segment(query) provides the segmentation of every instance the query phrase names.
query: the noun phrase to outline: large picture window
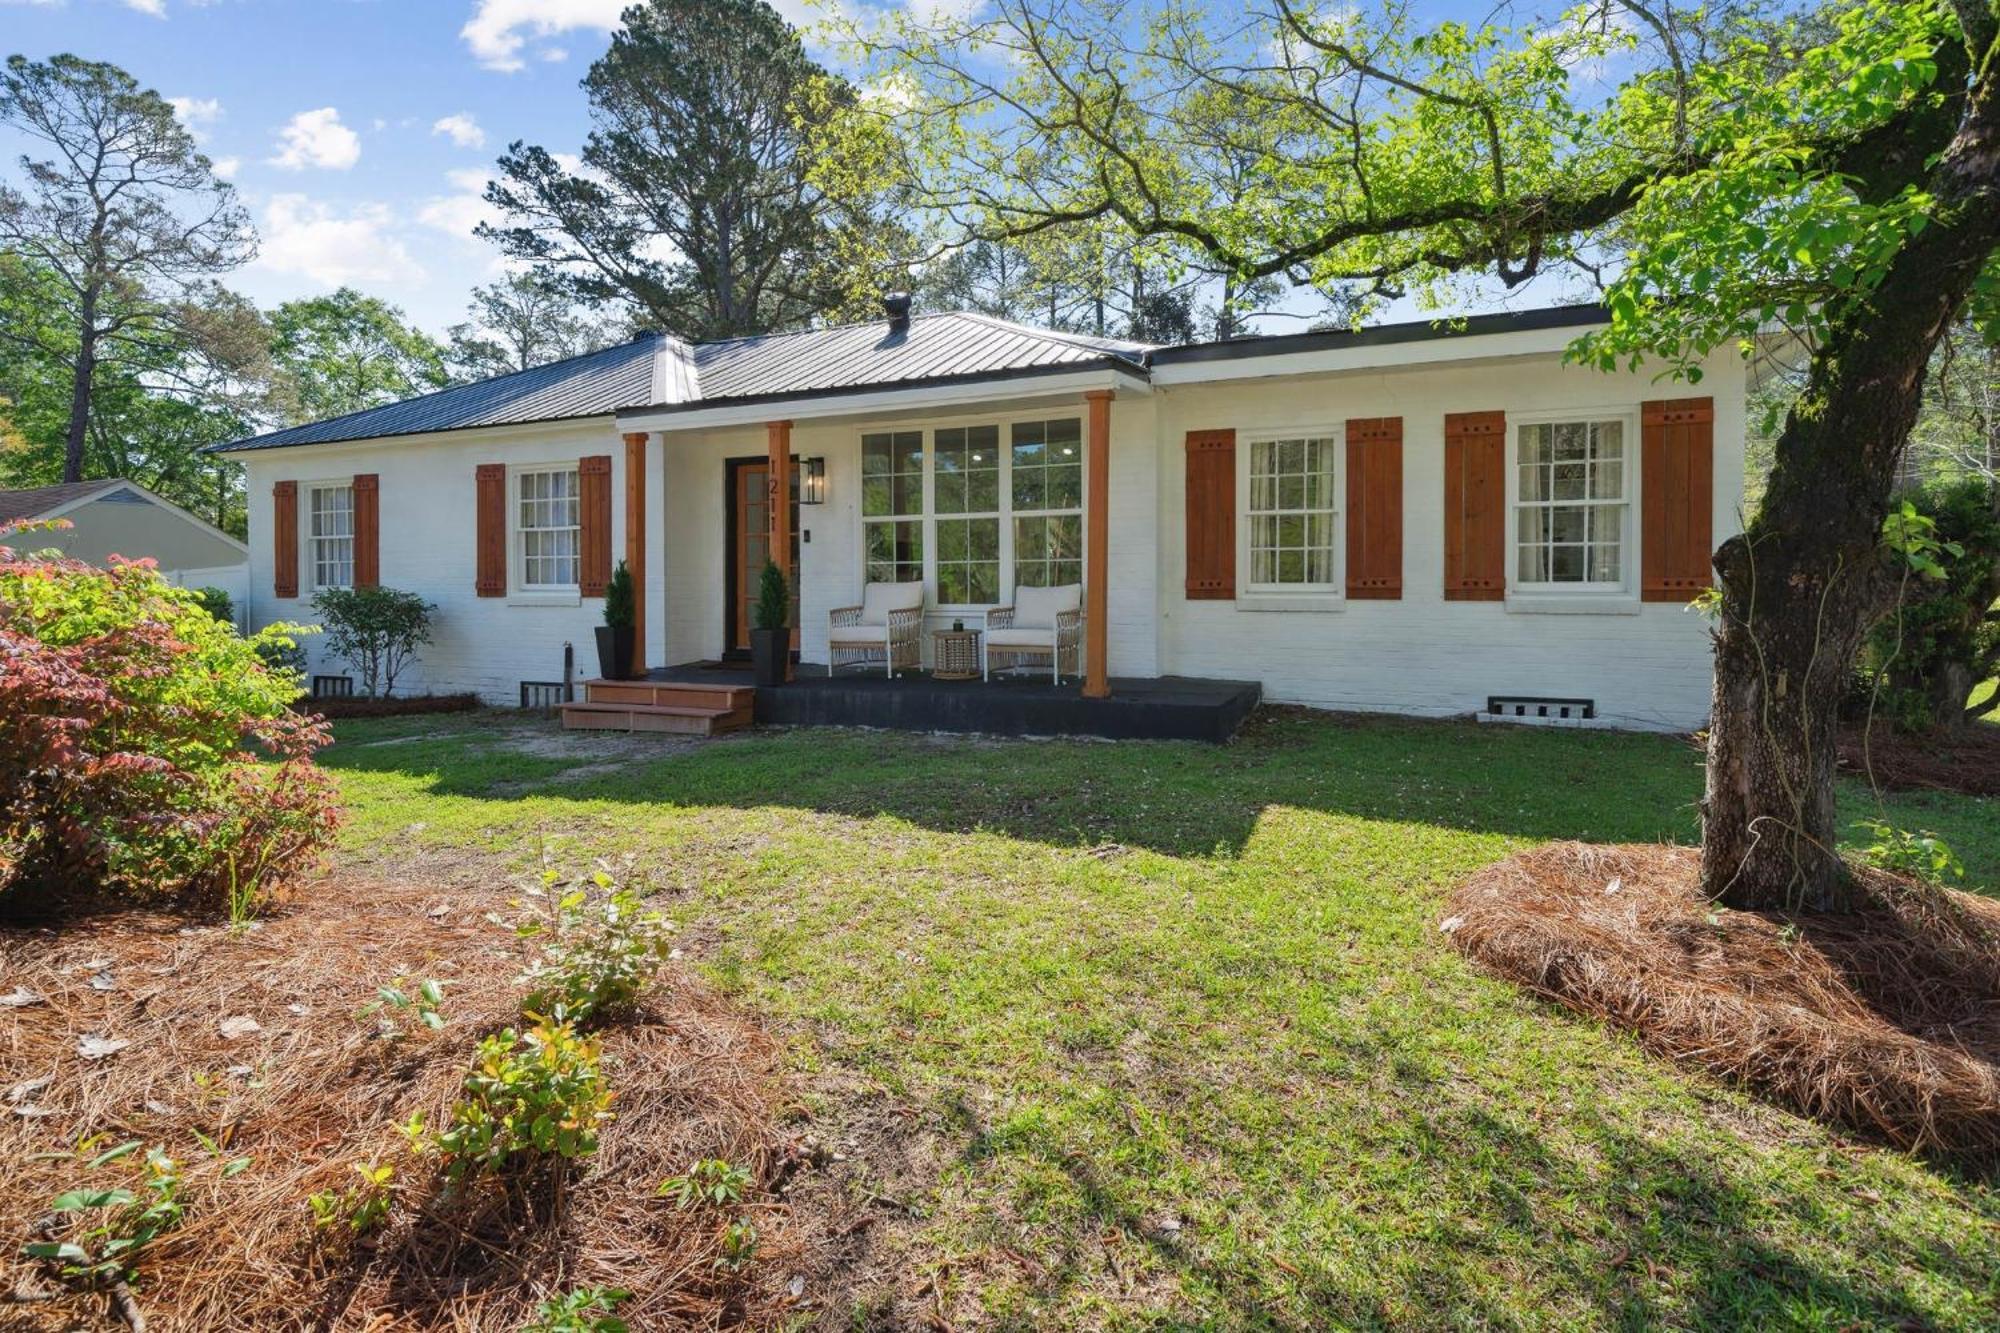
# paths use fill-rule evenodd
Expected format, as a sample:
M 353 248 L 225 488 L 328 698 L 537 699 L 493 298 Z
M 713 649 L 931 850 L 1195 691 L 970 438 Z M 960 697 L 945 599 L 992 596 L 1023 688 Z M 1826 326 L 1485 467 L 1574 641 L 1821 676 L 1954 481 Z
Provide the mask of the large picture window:
M 1080 417 L 864 433 L 862 437 L 862 517 L 867 580 L 875 583 L 931 579 L 937 606 L 974 608 L 1006 602 L 1015 588 L 1082 582 L 1083 513 L 1083 448 Z
M 354 504 L 352 486 L 347 484 L 312 485 L 308 490 L 308 562 L 314 587 L 320 589 L 347 589 L 352 587 L 354 572 Z
M 868 582 L 912 582 L 924 578 L 923 502 L 924 436 L 920 430 L 865 434 L 862 441 L 864 542 Z
M 1615 420 L 1528 423 L 1519 426 L 1516 489 L 1516 584 L 1525 587 L 1556 585 L 1571 588 L 1622 588 L 1629 500 L 1625 423 Z
M 1249 500 L 1246 509 L 1251 588 L 1330 588 L 1335 587 L 1336 441 L 1316 436 L 1250 441 L 1248 456 Z
M 520 586 L 527 590 L 573 589 L 579 585 L 580 521 L 578 474 L 574 467 L 524 471 L 517 473 L 518 563 Z
M 1015 586 L 1059 586 L 1081 582 L 1083 461 L 1080 418 L 1062 418 L 1045 421 L 1017 422 L 1011 428 L 1011 499 L 1013 519 L 1013 566 Z

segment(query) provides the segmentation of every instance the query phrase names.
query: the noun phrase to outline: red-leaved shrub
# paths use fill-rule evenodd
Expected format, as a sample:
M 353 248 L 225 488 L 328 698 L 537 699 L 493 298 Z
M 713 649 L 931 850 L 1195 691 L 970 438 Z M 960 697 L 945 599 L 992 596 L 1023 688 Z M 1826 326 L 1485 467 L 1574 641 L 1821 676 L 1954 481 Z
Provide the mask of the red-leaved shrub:
M 246 638 L 204 611 L 198 593 L 170 586 L 147 560 L 98 569 L 55 553 L 17 550 L 25 535 L 0 527 L 0 910 L 37 913 L 88 898 L 181 899 L 197 904 L 252 908 L 317 861 L 338 824 L 333 782 L 310 758 L 328 738 L 324 722 L 288 710 L 299 689 L 295 673 L 267 668 L 257 649 L 286 639 L 296 627 L 280 626 Z

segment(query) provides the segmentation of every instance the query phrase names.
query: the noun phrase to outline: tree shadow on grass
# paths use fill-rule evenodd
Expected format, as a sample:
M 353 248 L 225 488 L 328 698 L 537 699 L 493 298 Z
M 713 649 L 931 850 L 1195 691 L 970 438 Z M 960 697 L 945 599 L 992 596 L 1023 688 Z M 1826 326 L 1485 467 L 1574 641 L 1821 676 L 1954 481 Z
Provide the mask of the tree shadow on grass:
M 988 831 L 1056 846 L 1118 844 L 1176 856 L 1240 854 L 1267 808 L 1291 807 L 1333 815 L 1528 839 L 1573 838 L 1602 841 L 1687 840 L 1694 836 L 1700 761 L 1684 740 L 1669 737 L 1334 716 L 1262 719 L 1229 747 L 1173 742 L 1009 741 L 826 729 L 758 733 L 610 765 L 584 745 L 565 757 L 550 757 L 533 727 L 487 720 L 394 743 L 337 744 L 320 761 L 337 772 L 409 774 L 432 794 L 504 802 L 542 799 L 667 807 L 789 807 L 858 818 L 892 816 L 936 832 Z

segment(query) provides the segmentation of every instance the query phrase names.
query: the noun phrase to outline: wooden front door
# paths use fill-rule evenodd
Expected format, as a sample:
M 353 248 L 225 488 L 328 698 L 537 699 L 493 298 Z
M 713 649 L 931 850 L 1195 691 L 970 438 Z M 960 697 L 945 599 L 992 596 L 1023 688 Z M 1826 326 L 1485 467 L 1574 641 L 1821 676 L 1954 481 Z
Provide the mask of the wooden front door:
M 749 652 L 752 615 L 762 570 L 770 555 L 770 471 L 767 459 L 736 459 L 729 463 L 730 519 L 726 643 L 731 654 L 744 654 Z M 795 651 L 798 644 L 799 602 L 797 575 L 800 554 L 797 485 L 800 464 L 795 457 L 792 469 L 790 568 L 792 572 L 791 601 L 792 644 Z

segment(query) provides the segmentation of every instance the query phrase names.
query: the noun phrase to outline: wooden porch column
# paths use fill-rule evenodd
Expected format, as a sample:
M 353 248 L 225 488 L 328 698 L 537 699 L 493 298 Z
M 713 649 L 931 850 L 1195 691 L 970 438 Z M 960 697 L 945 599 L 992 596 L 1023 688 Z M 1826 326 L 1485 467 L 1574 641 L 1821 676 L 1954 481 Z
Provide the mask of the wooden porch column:
M 769 501 L 770 529 L 769 556 L 785 576 L 788 593 L 792 588 L 795 572 L 791 567 L 791 523 L 790 506 L 792 457 L 790 440 L 792 423 L 788 420 L 767 422 L 769 458 Z M 792 679 L 788 653 L 783 678 Z
M 1085 593 L 1085 679 L 1082 694 L 1088 698 L 1106 698 L 1110 693 L 1107 674 L 1109 413 L 1113 390 L 1087 391 L 1086 545 L 1084 573 Z
M 647 599 L 646 594 L 646 464 L 648 433 L 624 433 L 625 455 L 625 561 L 632 581 L 634 610 L 634 639 L 630 669 L 638 676 L 647 671 L 646 654 Z

